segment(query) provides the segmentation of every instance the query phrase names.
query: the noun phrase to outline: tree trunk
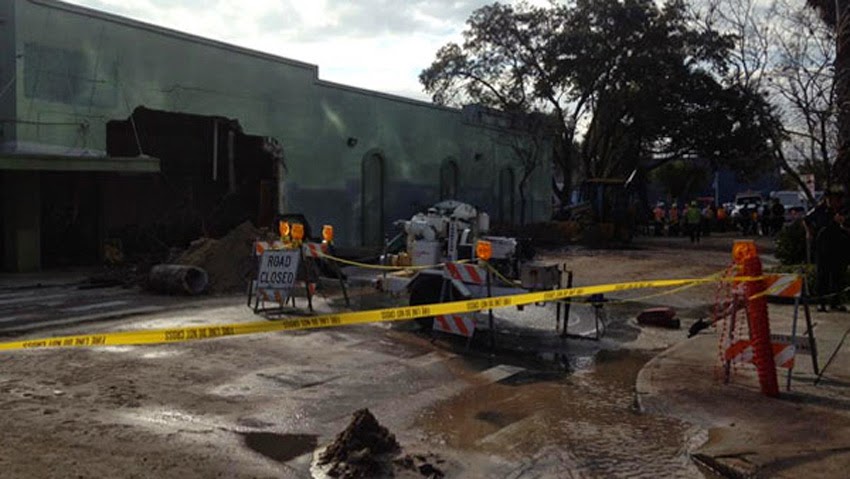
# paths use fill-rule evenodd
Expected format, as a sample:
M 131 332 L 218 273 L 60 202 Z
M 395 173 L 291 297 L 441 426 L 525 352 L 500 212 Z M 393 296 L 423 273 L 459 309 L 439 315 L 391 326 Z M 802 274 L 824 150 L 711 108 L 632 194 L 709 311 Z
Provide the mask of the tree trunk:
M 848 18 L 847 0 L 840 0 L 837 18 L 836 34 L 837 40 L 835 66 L 836 97 L 838 105 L 838 150 L 835 162 L 829 178 L 831 184 L 844 186 L 845 191 L 850 191 L 850 24 L 850 18 Z

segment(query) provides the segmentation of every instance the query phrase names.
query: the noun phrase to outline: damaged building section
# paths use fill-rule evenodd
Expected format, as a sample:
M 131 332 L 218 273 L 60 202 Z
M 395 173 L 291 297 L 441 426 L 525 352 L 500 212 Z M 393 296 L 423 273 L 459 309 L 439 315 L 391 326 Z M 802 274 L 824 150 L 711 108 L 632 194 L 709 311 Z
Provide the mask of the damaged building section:
M 107 224 L 107 237 L 120 240 L 124 251 L 133 254 L 167 254 L 169 246 L 184 247 L 199 237 L 220 237 L 247 220 L 259 227 L 270 227 L 277 210 L 278 180 L 285 169 L 280 144 L 273 138 L 245 134 L 237 120 L 219 117 L 160 111 L 138 107 L 127 120 L 107 122 L 107 151 L 112 156 L 152 156 L 161 159 L 161 171 L 158 175 L 119 178 L 104 185 L 104 213 Z
M 300 214 L 314 226 L 334 225 L 336 245 L 376 253 L 395 232 L 394 220 L 407 218 L 441 200 L 456 199 L 490 212 L 495 223 L 512 224 L 545 220 L 551 216 L 551 148 L 541 147 L 539 159 L 517 158 L 516 142 L 533 141 L 513 115 L 475 105 L 457 109 L 321 80 L 317 66 L 182 33 L 55 0 L 12 0 L 0 3 L 0 16 L 9 20 L 0 25 L 0 71 L 14 72 L 9 91 L 0 100 L 0 179 L 3 183 L 1 226 L 3 257 L 2 270 L 16 272 L 153 257 L 151 261 L 164 261 L 172 248 L 183 249 L 199 237 L 219 238 L 246 220 L 261 228 L 281 214 Z

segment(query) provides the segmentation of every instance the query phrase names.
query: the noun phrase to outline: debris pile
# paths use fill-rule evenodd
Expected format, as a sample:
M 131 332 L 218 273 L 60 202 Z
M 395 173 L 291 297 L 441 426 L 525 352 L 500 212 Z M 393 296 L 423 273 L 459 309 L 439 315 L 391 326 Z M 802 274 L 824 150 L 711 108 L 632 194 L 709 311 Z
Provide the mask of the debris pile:
M 435 466 L 429 461 L 429 457 L 433 458 L 436 463 L 442 464 L 444 461 L 433 454 L 424 455 L 418 454 L 407 454 L 400 458 L 393 461 L 397 469 L 410 471 L 429 479 L 441 479 L 445 477 L 443 471 Z
M 400 447 L 394 436 L 384 427 L 380 425 L 368 409 L 362 409 L 355 412 L 352 420 L 346 429 L 341 432 L 319 457 L 319 465 L 331 465 L 328 471 L 328 476 L 349 479 L 376 477 L 388 473 L 389 462 L 393 455 L 400 451 Z
M 428 461 L 427 455 L 404 455 L 401 447 L 393 434 L 380 424 L 368 409 L 362 409 L 355 412 L 350 423 L 318 457 L 318 465 L 326 467 L 327 476 L 343 479 L 354 479 L 384 477 L 412 477 L 422 477 L 438 479 L 444 477 L 444 473 Z M 442 464 L 442 459 L 435 461 Z
M 179 264 L 195 266 L 207 271 L 209 279 L 209 292 L 214 293 L 224 293 L 245 291 L 248 282 L 256 272 L 256 262 L 253 256 L 253 245 L 255 241 L 268 235 L 265 231 L 254 227 L 250 221 L 246 221 L 232 230 L 221 239 L 201 238 L 192 242 L 187 250 L 175 262 Z

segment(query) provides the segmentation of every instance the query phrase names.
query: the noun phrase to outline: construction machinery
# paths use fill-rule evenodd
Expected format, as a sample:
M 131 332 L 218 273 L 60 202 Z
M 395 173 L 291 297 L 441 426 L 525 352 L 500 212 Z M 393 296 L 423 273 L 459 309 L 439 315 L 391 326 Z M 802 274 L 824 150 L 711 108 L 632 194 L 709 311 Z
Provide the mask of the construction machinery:
M 494 297 L 525 293 L 534 290 L 544 290 L 568 287 L 572 275 L 561 265 L 533 263 L 533 252 L 528 244 L 515 238 L 489 235 L 489 216 L 471 205 L 451 200 L 438 203 L 409 219 L 395 222 L 401 231 L 388 245 L 382 262 L 386 265 L 410 268 L 406 271 L 382 274 L 376 281 L 378 289 L 391 293 L 409 293 L 409 305 L 421 305 L 475 298 Z M 471 337 L 477 321 L 483 319 L 473 314 L 463 316 L 426 318 L 416 321 L 422 326 Z M 448 324 L 453 321 L 466 324 L 460 327 L 463 332 L 450 331 Z M 486 245 L 486 258 L 481 258 L 480 242 Z M 490 329 L 493 330 L 493 317 L 489 312 Z M 559 323 L 562 311 L 559 304 L 558 313 Z
M 575 201 L 570 205 L 565 207 L 555 215 L 555 220 L 573 221 L 579 225 L 583 236 L 588 240 L 596 240 L 607 241 L 616 240 L 628 242 L 633 238 L 637 214 L 635 196 L 632 186 L 635 172 L 628 179 L 618 178 L 592 178 L 582 181 L 575 193 Z
M 400 220 L 395 223 L 401 230 L 398 236 L 389 242 L 387 254 L 399 253 L 399 246 L 403 246 L 403 252 L 394 256 L 386 256 L 384 260 L 400 262 L 399 266 L 423 266 L 440 264 L 447 261 L 475 260 L 475 244 L 478 239 L 488 241 L 492 246 L 492 256 L 490 261 L 504 276 L 518 278 L 520 261 L 529 259 L 532 255 L 530 246 L 514 238 L 488 235 L 490 227 L 489 215 L 469 204 L 453 200 L 447 200 L 433 205 L 424 213 L 418 213 L 408 220 Z

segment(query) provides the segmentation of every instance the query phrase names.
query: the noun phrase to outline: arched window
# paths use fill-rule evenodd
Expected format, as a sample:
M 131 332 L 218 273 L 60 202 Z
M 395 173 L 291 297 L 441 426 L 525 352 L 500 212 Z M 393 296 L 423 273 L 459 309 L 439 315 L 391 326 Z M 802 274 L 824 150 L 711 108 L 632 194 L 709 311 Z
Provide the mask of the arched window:
M 440 170 L 440 191 L 439 198 L 440 200 L 457 199 L 459 169 L 457 163 L 452 158 L 447 158 L 442 163 Z
M 515 202 L 514 191 L 514 185 L 515 179 L 513 169 L 509 167 L 501 169 L 499 176 L 499 198 L 498 202 L 499 208 L 499 222 L 509 224 L 514 222 L 514 206 Z

